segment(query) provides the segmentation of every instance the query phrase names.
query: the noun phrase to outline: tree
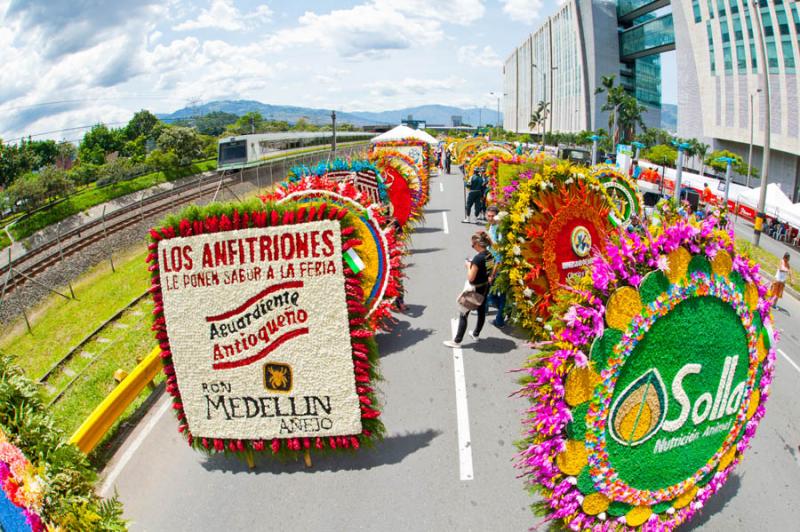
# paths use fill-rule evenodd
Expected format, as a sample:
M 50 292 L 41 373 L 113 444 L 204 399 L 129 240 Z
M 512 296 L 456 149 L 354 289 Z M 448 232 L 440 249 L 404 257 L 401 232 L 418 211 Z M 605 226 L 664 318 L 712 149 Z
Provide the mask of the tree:
M 92 163 L 84 162 L 72 168 L 67 174 L 68 178 L 76 185 L 80 186 L 87 185 L 97 180 L 99 176 L 99 166 Z
M 705 158 L 707 154 L 711 147 L 705 143 L 697 142 L 695 149 L 695 156 L 699 159 L 701 163 L 700 170 L 700 176 L 704 175 L 705 163 Z
M 155 149 L 147 156 L 146 163 L 151 169 L 167 173 L 179 167 L 180 162 L 177 155 L 172 151 L 164 151 L 160 149 Z
M 602 76 L 600 86 L 596 88 L 595 94 L 606 93 L 606 103 L 602 106 L 602 111 L 609 111 L 609 119 L 608 126 L 613 135 L 612 143 L 615 147 L 618 142 L 632 139 L 637 125 L 646 130 L 641 116 L 648 109 L 644 106 L 639 104 L 635 97 L 627 93 L 622 85 L 616 85 L 616 74 L 608 76 Z
M 236 123 L 238 116 L 234 114 L 221 111 L 214 111 L 203 116 L 197 117 L 192 120 L 181 120 L 174 122 L 174 125 L 189 127 L 193 124 L 200 134 L 217 137 L 221 135 L 225 132 L 227 126 Z
M 158 148 L 165 152 L 172 151 L 178 158 L 181 164 L 185 164 L 202 155 L 203 147 L 203 143 L 201 138 L 196 131 L 190 128 L 172 126 L 164 129 L 158 138 L 156 143 Z
M 39 175 L 32 173 L 28 173 L 21 176 L 12 183 L 7 189 L 7 193 L 12 204 L 16 208 L 20 208 L 26 211 L 30 211 L 44 204 L 47 197 L 47 194 Z
M 674 166 L 677 158 L 677 150 L 671 146 L 661 144 L 663 145 L 657 145 L 650 148 L 645 151 L 644 158 L 655 164 L 662 165 L 662 178 L 664 175 L 666 165 Z
M 38 178 L 43 189 L 46 197 L 49 200 L 68 195 L 74 188 L 73 182 L 68 177 L 66 172 L 51 165 L 44 168 L 39 174 Z
M 122 149 L 124 140 L 119 130 L 112 130 L 108 128 L 103 124 L 97 124 L 90 129 L 84 136 L 78 150 L 80 162 L 88 162 L 99 165 L 104 163 L 106 155 Z
M 744 167 L 744 174 L 747 174 L 746 165 L 740 156 L 727 150 L 717 150 L 708 155 L 705 160 L 705 165 L 709 166 L 719 173 L 724 173 L 727 169 L 727 162 L 717 160 L 721 158 L 729 158 L 733 159 L 732 165 L 734 169 L 740 168 Z
M 135 113 L 124 129 L 124 135 L 127 141 L 133 141 L 140 137 L 149 138 L 157 136 L 158 130 L 161 124 L 158 118 L 149 111 L 143 109 Z

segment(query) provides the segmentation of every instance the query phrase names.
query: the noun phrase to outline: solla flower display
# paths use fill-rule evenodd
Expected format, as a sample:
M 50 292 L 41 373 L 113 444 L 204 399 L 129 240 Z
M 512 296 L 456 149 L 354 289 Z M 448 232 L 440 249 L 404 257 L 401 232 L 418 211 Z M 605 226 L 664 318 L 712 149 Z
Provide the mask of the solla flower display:
M 733 251 L 733 237 L 718 213 L 698 222 L 663 204 L 658 211 L 661 223 L 637 232 L 622 231 L 611 235 L 604 256 L 596 255 L 592 266 L 563 292 L 553 306 L 549 337 L 523 370 L 523 388 L 520 393 L 532 402 L 524 421 L 526 436 L 517 462 L 531 490 L 544 497 L 534 511 L 573 530 L 671 530 L 692 518 L 723 485 L 742 458 L 764 413 L 774 368 L 775 355 L 770 303 L 755 263 Z
M 344 274 L 344 293 L 350 344 L 349 354 L 360 416 L 361 432 L 327 437 L 275 437 L 267 439 L 257 437 L 225 438 L 193 433 L 184 409 L 185 393 L 197 394 L 197 390 L 184 389 L 173 359 L 173 348 L 165 314 L 165 296 L 170 287 L 162 285 L 161 269 L 168 267 L 158 253 L 160 243 L 167 243 L 170 239 L 227 233 L 234 239 L 237 232 L 255 229 L 284 228 L 288 231 L 322 222 L 339 224 L 341 228 L 341 251 L 343 255 L 358 244 L 350 212 L 339 205 L 324 203 L 307 205 L 288 202 L 281 204 L 265 203 L 256 200 L 245 203 L 224 205 L 214 204 L 203 208 L 189 207 L 177 216 L 170 216 L 158 227 L 151 230 L 148 261 L 152 277 L 151 291 L 155 304 L 153 329 L 160 347 L 164 371 L 167 377 L 166 389 L 173 399 L 172 407 L 178 421 L 178 429 L 192 447 L 207 453 L 229 453 L 251 459 L 255 452 L 287 457 L 340 449 L 357 449 L 382 437 L 384 431 L 374 386 L 379 377 L 376 368 L 378 356 L 372 330 L 367 321 L 360 275 L 352 270 L 344 260 L 338 266 Z M 321 353 L 308 353 L 307 356 L 321 356 Z
M 387 180 L 390 175 L 395 172 L 404 179 L 410 192 L 410 221 L 420 221 L 423 217 L 423 209 L 428 200 L 428 185 L 426 180 L 422 178 L 422 173 L 410 157 L 396 150 L 385 148 L 387 149 L 373 150 L 369 155 L 369 159 L 381 172 Z

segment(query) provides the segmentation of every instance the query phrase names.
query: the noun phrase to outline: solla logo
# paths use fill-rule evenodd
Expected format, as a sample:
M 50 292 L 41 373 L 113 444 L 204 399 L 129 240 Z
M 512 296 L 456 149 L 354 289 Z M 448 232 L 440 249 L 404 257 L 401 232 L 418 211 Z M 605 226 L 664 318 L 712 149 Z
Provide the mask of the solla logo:
M 683 366 L 674 377 L 671 386 L 672 398 L 680 407 L 680 414 L 674 419 L 666 420 L 669 407 L 669 397 L 658 369 L 653 368 L 646 372 L 626 387 L 613 403 L 610 412 L 610 426 L 609 431 L 613 439 L 624 446 L 634 447 L 640 445 L 654 436 L 661 430 L 672 433 L 681 429 L 690 417 L 695 427 L 707 421 L 714 421 L 737 412 L 743 398 L 745 381 L 740 382 L 734 387 L 732 382 L 739 359 L 738 355 L 726 358 L 718 383 L 715 396 L 709 391 L 700 394 L 693 404 L 684 387 L 684 379 L 691 375 L 701 373 L 703 366 L 697 363 L 690 363 Z

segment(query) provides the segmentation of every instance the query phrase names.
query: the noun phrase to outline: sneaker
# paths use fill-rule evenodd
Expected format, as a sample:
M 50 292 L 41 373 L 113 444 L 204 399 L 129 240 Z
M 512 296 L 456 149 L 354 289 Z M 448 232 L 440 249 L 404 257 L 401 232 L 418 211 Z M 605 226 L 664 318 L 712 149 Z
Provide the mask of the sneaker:
M 505 327 L 505 323 L 499 323 L 496 321 L 492 321 L 491 324 L 498 328 L 502 328 Z
M 479 340 L 479 336 L 474 333 L 474 331 L 469 331 L 468 335 L 472 340 L 477 341 Z
M 466 218 L 461 221 L 463 223 L 471 223 L 469 219 L 470 218 Z
M 457 348 L 461 347 L 461 344 L 452 340 L 448 340 L 443 342 L 444 345 L 451 348 Z

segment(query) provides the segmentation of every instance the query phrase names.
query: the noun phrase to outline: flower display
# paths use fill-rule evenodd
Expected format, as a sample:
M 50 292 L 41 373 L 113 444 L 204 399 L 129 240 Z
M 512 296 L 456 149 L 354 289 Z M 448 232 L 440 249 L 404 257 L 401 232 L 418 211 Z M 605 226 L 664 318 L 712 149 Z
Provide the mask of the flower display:
M 420 171 L 420 177 L 425 183 L 426 191 L 428 178 L 434 173 L 435 165 L 430 144 L 422 140 L 413 138 L 407 138 L 395 140 L 378 142 L 372 145 L 370 152 L 385 150 L 387 149 L 403 153 L 411 158 Z
M 37 532 L 45 530 L 45 525 L 42 518 L 45 488 L 44 483 L 39 471 L 26 459 L 21 450 L 8 441 L 7 436 L 0 429 L 0 488 L 3 492 L 0 497 L 4 497 L 6 501 L 0 501 L 0 529 L 13 530 L 30 530 Z
M 410 157 L 396 150 L 386 149 L 381 149 L 370 152 L 370 161 L 381 171 L 388 182 L 391 177 L 392 183 L 396 183 L 394 173 L 398 174 L 404 180 L 411 195 L 410 200 L 410 206 L 409 219 L 418 220 L 422 219 L 422 210 L 428 199 L 428 186 L 421 176 L 420 170 Z M 395 186 L 400 187 L 401 183 L 397 182 Z
M 662 205 L 661 223 L 636 231 L 614 232 L 607 243 L 605 255 L 595 254 L 591 269 L 574 279 L 553 305 L 549 336 L 524 370 L 522 394 L 532 402 L 525 416 L 525 443 L 517 461 L 531 489 L 545 498 L 536 508 L 549 520 L 560 521 L 571 530 L 670 530 L 691 519 L 724 484 L 746 451 L 764 413 L 774 369 L 775 354 L 770 302 L 755 263 L 734 251 L 732 234 L 718 214 L 699 221 Z
M 301 179 L 277 184 L 274 189 L 261 198 L 266 202 L 305 202 L 334 204 L 346 209 L 354 215 L 352 221 L 358 241 L 354 249 L 364 263 L 365 267 L 360 276 L 364 297 L 363 303 L 367 311 L 367 319 L 376 328 L 390 318 L 394 299 L 400 294 L 404 249 L 387 217 L 373 207 L 368 196 L 354 187 L 351 183 L 331 181 L 323 177 L 307 176 Z
M 409 185 L 413 194 L 416 209 L 421 212 L 423 207 L 427 204 L 429 195 L 430 170 L 425 162 L 425 153 L 430 152 L 429 147 L 412 144 L 406 145 L 387 145 L 382 143 L 373 147 L 369 154 L 370 159 L 380 168 L 381 164 L 377 161 L 385 161 L 392 165 L 408 178 Z
M 625 226 L 629 224 L 634 216 L 640 218 L 644 210 L 644 202 L 639 188 L 634 180 L 621 172 L 617 167 L 612 165 L 603 164 L 594 166 L 590 170 L 592 177 L 596 178 L 603 184 L 619 215 L 611 214 L 611 221 L 618 226 Z
M 591 262 L 593 253 L 603 253 L 606 239 L 612 227 L 608 217 L 613 208 L 602 185 L 580 168 L 562 162 L 538 166 L 538 171 L 523 172 L 514 183 L 514 189 L 507 205 L 508 216 L 502 218 L 500 228 L 504 244 L 501 249 L 502 259 L 497 285 L 508 293 L 511 313 L 519 325 L 536 337 L 544 334 L 543 328 L 556 295 L 566 284 L 569 277 L 580 274 L 582 268 Z
M 240 204 L 213 204 L 204 208 L 189 207 L 177 216 L 168 217 L 159 227 L 151 229 L 148 261 L 152 277 L 151 293 L 156 304 L 153 328 L 160 346 L 167 391 L 173 398 L 172 407 L 179 423 L 178 429 L 193 448 L 209 453 L 228 453 L 247 457 L 258 451 L 288 457 L 329 450 L 356 449 L 382 437 L 384 431 L 374 387 L 379 378 L 376 368 L 378 357 L 372 326 L 367 319 L 361 276 L 346 258 L 348 252 L 360 244 L 357 232 L 358 221 L 351 211 L 332 202 L 316 201 L 309 203 L 284 202 L 280 204 L 252 201 Z M 215 233 L 244 231 L 265 228 L 294 228 L 326 221 L 337 222 L 341 227 L 341 271 L 344 277 L 343 311 L 349 326 L 349 340 L 348 360 L 352 359 L 353 391 L 357 410 L 360 414 L 361 433 L 323 437 L 293 437 L 288 430 L 287 435 L 266 440 L 243 437 L 213 437 L 195 436 L 192 432 L 184 403 L 197 400 L 197 389 L 181 391 L 175 355 L 179 347 L 185 354 L 187 342 L 167 331 L 166 297 L 173 288 L 162 286 L 161 268 L 175 268 L 175 254 L 171 254 L 172 262 L 158 256 L 159 244 L 168 244 L 171 239 L 201 237 Z M 264 388 L 278 390 L 273 403 L 259 404 L 256 399 L 248 398 L 247 413 L 253 408 L 273 408 L 277 412 L 281 393 L 289 393 L 291 386 L 289 367 L 279 364 L 263 367 Z M 257 375 L 263 370 L 260 366 L 248 366 L 250 358 L 230 365 L 240 380 L 245 370 Z M 262 312 L 269 312 L 255 296 L 225 315 L 233 315 L 249 308 Z M 288 335 L 275 339 L 264 324 L 263 336 L 273 338 L 273 345 L 279 345 Z M 287 320 L 283 314 L 275 325 L 279 327 L 298 319 L 293 315 Z M 349 183 L 331 183 L 333 187 L 349 188 L 357 194 Z M 317 178 L 306 177 L 291 186 L 300 186 Z M 218 259 L 225 262 L 224 249 L 215 250 Z M 239 318 L 241 325 L 229 324 L 224 327 L 244 326 L 248 323 Z M 303 282 L 313 284 L 313 274 Z M 238 345 L 249 338 L 242 333 L 243 340 L 236 340 Z M 222 317 L 210 316 L 204 321 L 212 321 Z M 310 409 L 310 399 L 306 398 L 306 409 Z M 231 420 L 230 410 L 222 412 Z M 239 251 L 243 258 L 247 253 L 243 248 Z M 290 284 L 301 286 L 302 282 L 295 282 Z M 257 336 L 250 333 L 251 341 Z M 184 393 L 192 396 L 184 398 Z
M 314 176 L 324 178 L 334 182 L 346 182 L 350 184 L 361 193 L 364 200 L 376 204 L 380 204 L 387 207 L 391 204 L 385 181 L 378 168 L 368 161 L 355 159 L 351 160 L 337 159 L 333 161 L 321 162 L 313 167 L 303 166 L 298 166 L 291 168 L 286 179 L 290 182 L 296 182 L 307 176 Z
M 456 164 L 464 164 L 476 153 L 488 145 L 488 143 L 484 137 L 470 137 L 472 138 L 463 139 L 457 142 L 453 153 Z
M 465 172 L 465 176 L 468 180 L 474 174 L 477 169 L 485 167 L 494 158 L 498 158 L 503 161 L 511 161 L 514 157 L 513 152 L 505 147 L 497 145 L 489 145 L 483 147 L 480 151 L 476 152 L 466 163 Z

